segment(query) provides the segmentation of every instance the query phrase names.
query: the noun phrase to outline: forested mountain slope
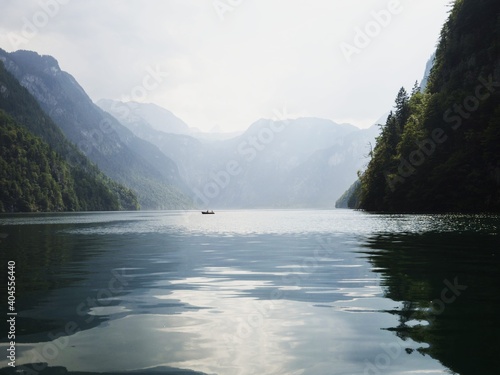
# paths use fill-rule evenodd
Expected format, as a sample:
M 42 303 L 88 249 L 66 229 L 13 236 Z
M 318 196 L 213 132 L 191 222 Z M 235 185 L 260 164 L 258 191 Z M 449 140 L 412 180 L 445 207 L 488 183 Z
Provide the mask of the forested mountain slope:
M 60 130 L 43 111 L 35 100 L 4 67 L 0 60 L 0 212 L 35 211 L 115 210 L 134 210 L 139 208 L 137 198 L 133 192 L 108 178 L 67 140 Z
M 459 212 L 500 211 L 500 2 L 496 0 L 459 0 L 454 3 L 448 20 L 443 27 L 434 63 L 425 92 L 421 93 L 416 86 L 410 95 L 402 88 L 397 96 L 395 110 L 389 117 L 373 151 L 372 159 L 366 171 L 362 176 L 361 208 L 374 211 L 441 212 Z

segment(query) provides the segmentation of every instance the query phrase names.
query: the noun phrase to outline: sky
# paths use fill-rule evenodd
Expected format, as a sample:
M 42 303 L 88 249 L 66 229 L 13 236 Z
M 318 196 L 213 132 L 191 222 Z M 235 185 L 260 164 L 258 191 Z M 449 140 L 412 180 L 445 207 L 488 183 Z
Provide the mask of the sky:
M 259 118 L 319 117 L 367 128 L 393 107 L 394 101 L 400 86 L 410 90 L 416 80 L 422 79 L 426 63 L 436 47 L 442 26 L 448 15 L 450 0 L 158 0 L 0 0 L 0 47 L 10 52 L 23 49 L 54 56 L 62 69 L 72 74 L 94 101 L 101 99 L 131 100 L 157 104 L 173 112 L 190 126 L 204 131 L 241 132 Z

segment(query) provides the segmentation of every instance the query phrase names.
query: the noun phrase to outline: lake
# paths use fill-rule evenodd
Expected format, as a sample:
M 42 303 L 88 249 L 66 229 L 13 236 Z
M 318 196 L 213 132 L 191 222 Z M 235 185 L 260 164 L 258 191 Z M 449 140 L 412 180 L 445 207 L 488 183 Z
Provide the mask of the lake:
M 347 210 L 235 210 L 206 215 L 190 211 L 39 214 L 0 215 L 0 258 L 5 271 L 9 260 L 16 263 L 16 366 L 26 374 L 140 373 L 145 374 L 432 374 L 494 374 L 500 367 L 500 332 L 498 321 L 500 306 L 500 217 L 488 215 L 380 215 Z M 16 374 L 6 357 L 8 324 L 2 320 L 0 372 Z M 0 305 L 3 315 L 8 309 L 5 287 Z

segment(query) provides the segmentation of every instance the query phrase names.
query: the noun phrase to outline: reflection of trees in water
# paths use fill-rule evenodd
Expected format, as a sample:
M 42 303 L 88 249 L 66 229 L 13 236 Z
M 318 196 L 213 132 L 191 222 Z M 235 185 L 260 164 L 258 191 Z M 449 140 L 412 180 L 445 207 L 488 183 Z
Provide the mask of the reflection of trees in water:
M 20 314 L 16 317 L 17 329 L 16 342 L 46 342 L 65 333 L 68 322 L 75 323 L 80 330 L 93 328 L 107 318 L 89 315 L 89 304 L 84 304 L 82 309 L 77 311 L 77 307 L 89 297 L 96 296 L 96 291 L 106 285 L 110 277 L 107 273 L 104 279 L 90 278 L 91 270 L 84 266 L 91 258 L 99 255 L 99 251 L 88 252 L 85 248 L 92 245 L 87 237 L 79 237 L 75 235 L 69 235 L 63 231 L 73 228 L 69 224 L 33 224 L 5 226 L 1 229 L 9 235 L 2 241 L 2 250 L 0 254 L 0 260 L 3 265 L 11 260 L 16 262 L 16 311 Z M 75 289 L 64 294 L 64 303 L 57 304 L 54 300 L 54 292 L 65 291 L 80 284 L 79 294 Z M 0 328 L 3 332 L 7 332 L 6 323 L 3 319 Z M 88 228 L 99 224 L 87 224 Z M 26 216 L 33 219 L 38 216 Z M 2 311 L 8 311 L 5 306 Z
M 500 329 L 497 323 L 500 309 L 500 241 L 498 236 L 471 232 L 467 233 L 449 233 L 408 234 L 402 235 L 380 235 L 370 238 L 366 245 L 368 259 L 382 276 L 382 283 L 386 297 L 401 303 L 401 308 L 389 312 L 398 315 L 399 326 L 387 328 L 404 341 L 410 339 L 422 343 L 427 343 L 430 347 L 418 349 L 423 354 L 427 354 L 440 361 L 443 365 L 460 374 L 489 374 L 496 373 L 500 367 L 499 343 Z M 466 290 L 456 289 L 454 285 L 467 286 Z
M 58 366 L 46 367 L 41 369 L 45 364 L 31 364 L 23 366 L 19 366 L 19 368 L 11 367 L 0 368 L 0 373 L 6 375 L 19 375 L 21 370 L 25 372 L 21 375 L 28 375 L 32 374 L 41 375 L 96 375 L 96 373 L 90 372 L 75 372 L 69 371 L 64 367 Z M 168 367 L 162 366 L 164 367 L 159 367 L 136 371 L 114 372 L 98 373 L 101 375 L 137 375 L 141 374 L 162 375 L 205 375 L 204 373 Z
M 9 234 L 2 245 L 3 248 L 0 257 L 4 264 L 9 260 L 14 260 L 16 264 L 16 293 L 19 297 L 23 296 L 33 298 L 38 293 L 65 286 L 69 283 L 81 280 L 83 276 L 66 273 L 66 277 L 52 277 L 59 272 L 63 266 L 71 262 L 85 261 L 85 253 L 78 251 L 78 242 L 74 236 L 68 236 L 60 233 L 65 227 L 61 225 L 38 224 L 36 225 L 25 225 L 7 226 L 2 229 Z

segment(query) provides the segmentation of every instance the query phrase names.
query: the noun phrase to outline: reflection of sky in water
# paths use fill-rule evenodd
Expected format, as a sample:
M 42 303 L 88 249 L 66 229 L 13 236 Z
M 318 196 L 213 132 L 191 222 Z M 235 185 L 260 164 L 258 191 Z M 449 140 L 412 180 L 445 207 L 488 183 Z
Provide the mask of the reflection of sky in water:
M 127 268 L 128 285 L 123 293 L 109 297 L 109 305 L 89 307 L 88 315 L 105 319 L 99 324 L 71 335 L 67 346 L 54 358 L 47 361 L 51 365 L 63 366 L 75 371 L 121 371 L 166 366 L 195 370 L 210 374 L 361 374 L 373 363 L 384 374 L 424 373 L 429 374 L 445 374 L 445 370 L 437 361 L 416 352 L 409 354 L 404 350 L 426 347 L 409 339 L 404 342 L 383 328 L 398 326 L 398 318 L 386 311 L 401 309 L 400 303 L 384 298 L 377 274 L 372 273 L 370 264 L 356 252 L 360 250 L 359 236 L 376 232 L 446 230 L 450 224 L 445 217 L 409 216 L 380 216 L 340 210 L 336 211 L 229 211 L 207 216 L 195 212 L 155 213 L 129 213 L 94 215 L 55 215 L 48 221 L 64 225 L 57 230 L 60 235 L 79 237 L 87 251 L 94 251 L 97 245 L 105 248 L 79 267 L 91 269 L 90 280 L 117 267 Z M 54 290 L 46 300 L 29 313 L 34 316 L 62 304 L 69 304 L 69 310 L 88 295 L 97 292 L 86 285 L 92 281 L 84 281 L 67 288 Z M 48 343 L 18 344 L 18 363 L 30 361 L 34 349 L 42 353 Z M 67 296 L 72 292 L 80 296 L 69 302 Z M 101 235 L 107 235 L 106 241 L 98 241 Z M 485 226 L 486 232 L 496 229 Z
M 103 213 L 78 213 L 21 215 L 13 214 L 0 216 L 0 226 L 15 221 L 16 225 L 29 224 L 81 224 L 73 231 L 77 233 L 98 234 L 142 233 L 156 232 L 160 233 L 173 230 L 179 235 L 205 235 L 210 234 L 222 236 L 261 234 L 289 234 L 308 233 L 351 234 L 394 233 L 415 233 L 432 231 L 441 232 L 480 230 L 498 234 L 500 227 L 487 220 L 492 215 L 464 215 L 456 214 L 436 215 L 370 214 L 349 210 L 334 210 L 335 214 L 327 210 L 230 210 L 226 211 L 217 211 L 215 215 L 201 215 L 199 211 L 134 212 L 122 213 L 107 212 Z
M 347 304 L 349 313 L 343 312 L 344 306 L 318 307 L 286 300 L 260 301 L 250 298 L 228 299 L 225 292 L 205 291 L 178 291 L 171 296 L 192 305 L 214 307 L 195 311 L 187 311 L 179 315 L 161 315 L 151 314 L 131 315 L 110 321 L 103 326 L 75 334 L 70 340 L 71 346 L 52 363 L 83 371 L 130 370 L 162 365 L 192 369 L 211 374 L 290 374 L 361 373 L 363 361 L 385 353 L 382 345 L 389 347 L 398 341 L 390 332 L 380 332 L 380 327 L 395 325 L 396 319 L 387 314 L 372 311 L 369 320 L 364 313 L 370 309 L 395 306 L 380 299 L 367 300 L 368 307 L 358 306 L 356 299 Z M 391 365 L 391 370 L 385 373 L 400 374 L 411 368 L 435 369 L 440 367 L 417 354 L 409 356 L 402 352 Z M 418 344 L 406 341 L 403 348 L 419 348 Z

